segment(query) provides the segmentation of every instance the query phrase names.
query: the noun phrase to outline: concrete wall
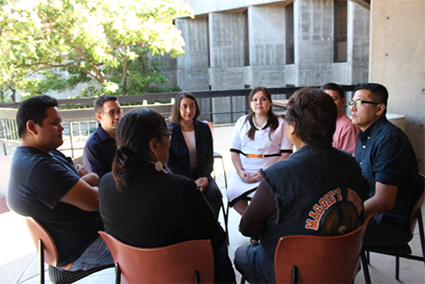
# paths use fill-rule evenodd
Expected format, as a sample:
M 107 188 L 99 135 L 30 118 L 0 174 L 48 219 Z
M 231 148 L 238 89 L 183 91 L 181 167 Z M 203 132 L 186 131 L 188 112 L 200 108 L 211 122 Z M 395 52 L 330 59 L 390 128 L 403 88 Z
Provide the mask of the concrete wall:
M 257 1 L 249 0 L 229 1 L 225 0 L 211 1 L 191 0 L 187 2 L 195 9 L 195 19 L 183 18 L 175 20 L 177 27 L 181 29 L 186 42 L 185 55 L 177 59 L 177 83 L 183 90 L 192 91 L 212 89 L 217 90 L 251 88 L 261 85 L 268 87 L 281 87 L 289 85 L 300 86 L 319 85 L 331 81 L 341 84 L 355 84 L 367 81 L 368 74 L 369 11 L 351 2 L 348 2 L 347 47 L 347 62 L 334 63 L 334 0 Z M 292 2 L 294 6 L 294 45 L 295 63 L 286 65 L 286 6 Z M 165 74 L 176 75 L 170 70 L 165 70 Z
M 245 86 L 253 87 L 257 86 L 282 87 L 286 84 L 284 79 L 285 67 L 285 6 L 280 5 L 278 6 L 250 6 L 248 9 L 248 23 L 249 45 L 249 67 L 246 67 L 244 81 Z
M 406 132 L 416 152 L 421 173 L 425 173 L 425 133 L 424 129 L 425 121 L 425 24 L 425 0 L 372 0 L 371 11 L 370 61 L 370 82 L 375 82 L 385 85 L 389 92 L 388 112 L 405 115 L 405 124 Z
M 240 89 L 244 88 L 243 77 L 243 68 L 245 62 L 247 39 L 247 16 L 245 11 L 240 12 L 209 13 L 209 21 L 209 43 L 210 57 L 209 84 L 212 90 L 229 89 Z
M 177 85 L 179 85 L 182 90 L 201 91 L 209 90 L 208 85 L 208 70 L 209 64 L 208 60 L 209 56 L 208 25 L 208 17 L 197 17 L 194 19 L 176 19 L 176 27 L 181 30 L 186 43 L 185 48 L 185 55 L 177 57 Z
M 333 46 L 333 0 L 323 0 L 321 1 L 294 1 L 295 35 L 295 64 L 298 65 L 298 73 L 295 85 L 300 86 L 310 86 L 319 85 L 332 80 Z

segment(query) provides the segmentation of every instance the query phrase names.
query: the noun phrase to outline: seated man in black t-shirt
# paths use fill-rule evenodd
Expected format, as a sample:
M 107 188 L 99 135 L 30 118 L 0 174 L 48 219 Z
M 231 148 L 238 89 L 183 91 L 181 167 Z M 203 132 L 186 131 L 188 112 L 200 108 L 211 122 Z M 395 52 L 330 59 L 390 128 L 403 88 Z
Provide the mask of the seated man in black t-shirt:
M 62 134 L 63 128 L 61 124 L 62 119 L 58 109 L 56 100 L 48 96 L 37 96 L 22 102 L 18 111 L 16 119 L 21 143 L 15 152 L 12 160 L 11 173 L 7 198 L 9 207 L 19 214 L 37 219 L 51 235 L 57 246 L 59 259 L 57 267 L 70 271 L 85 270 L 114 263 L 106 245 L 97 233 L 98 230 L 103 230 L 103 223 L 98 211 L 99 207 L 98 188 L 93 185 L 96 181 L 96 176 L 83 176 L 87 173 L 80 166 L 76 167 L 70 158 L 65 157 L 62 153 L 56 150 L 63 142 Z

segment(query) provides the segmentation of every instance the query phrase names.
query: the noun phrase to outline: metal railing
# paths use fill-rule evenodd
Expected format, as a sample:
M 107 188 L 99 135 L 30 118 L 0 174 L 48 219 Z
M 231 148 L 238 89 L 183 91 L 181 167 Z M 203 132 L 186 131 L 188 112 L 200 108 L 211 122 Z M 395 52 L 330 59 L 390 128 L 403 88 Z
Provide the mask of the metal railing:
M 80 99 L 74 99 L 58 100 L 59 106 L 63 120 L 62 124 L 65 129 L 63 132 L 64 143 L 59 149 L 67 155 L 73 158 L 81 156 L 86 140 L 97 127 L 93 105 L 94 98 L 82 98 Z M 241 116 L 247 113 L 250 107 L 248 100 L 250 89 L 244 89 L 240 90 L 210 91 L 196 92 L 192 92 L 198 100 L 202 114 L 200 120 L 212 121 L 215 125 L 226 124 L 233 124 Z M 148 107 L 155 110 L 163 115 L 167 120 L 171 115 L 171 102 L 177 93 L 162 93 L 158 94 L 147 94 L 127 96 L 118 96 L 118 100 L 126 112 L 136 108 Z M 0 104 L 0 140 L 2 143 L 3 155 L 12 155 L 15 149 L 20 142 L 15 118 L 19 103 L 9 103 L 5 104 Z M 289 87 L 287 88 L 269 88 L 273 100 L 280 99 L 287 99 L 293 93 L 302 87 Z M 351 97 L 351 93 L 354 89 L 354 86 L 342 86 L 347 92 L 347 102 Z M 278 110 L 278 107 L 273 107 L 274 110 Z

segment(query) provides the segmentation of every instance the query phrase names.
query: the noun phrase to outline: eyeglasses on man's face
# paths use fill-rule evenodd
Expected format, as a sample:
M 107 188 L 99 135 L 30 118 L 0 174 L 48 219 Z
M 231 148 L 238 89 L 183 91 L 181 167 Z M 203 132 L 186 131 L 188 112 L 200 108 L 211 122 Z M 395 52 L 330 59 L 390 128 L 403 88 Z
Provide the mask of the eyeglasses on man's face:
M 361 100 L 359 99 L 355 101 L 353 100 L 351 100 L 348 104 L 350 107 L 355 106 L 356 106 L 356 108 L 362 107 L 360 106 L 365 103 L 368 104 L 378 105 L 382 103 L 380 103 L 371 101 Z
M 101 112 L 101 114 L 107 114 L 111 117 L 113 118 L 117 115 L 122 116 L 124 114 L 124 110 L 120 108 L 121 109 L 115 110 L 111 110 L 107 112 Z

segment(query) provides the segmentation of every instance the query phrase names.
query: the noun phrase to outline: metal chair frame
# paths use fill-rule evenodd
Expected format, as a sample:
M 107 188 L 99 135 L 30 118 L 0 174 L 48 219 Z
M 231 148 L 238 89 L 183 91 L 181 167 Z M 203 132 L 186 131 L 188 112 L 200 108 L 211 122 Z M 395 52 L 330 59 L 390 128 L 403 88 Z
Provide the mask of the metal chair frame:
M 47 230 L 43 227 L 39 221 L 31 217 L 25 217 L 25 220 L 34 244 L 39 255 L 39 262 L 40 284 L 45 284 L 45 263 L 49 264 L 49 269 L 48 269 L 51 282 L 59 284 L 62 283 L 72 283 L 93 273 L 109 267 L 113 267 L 113 265 L 100 266 L 86 271 L 68 271 L 57 268 L 58 262 L 58 254 L 55 242 Z
M 413 234 L 416 222 L 418 224 L 418 228 L 420 241 L 421 245 L 422 256 L 413 255 L 410 247 L 407 242 L 404 246 L 398 247 L 366 247 L 364 248 L 367 253 L 367 257 L 368 265 L 370 262 L 370 252 L 378 253 L 387 255 L 391 255 L 396 257 L 395 268 L 395 278 L 399 281 L 400 258 L 409 259 L 424 262 L 425 267 L 425 238 L 423 220 L 421 208 L 425 198 L 425 177 L 423 174 L 419 174 L 419 183 L 422 190 L 422 193 L 418 199 L 412 212 L 410 223 L 410 232 L 413 239 L 414 234 Z

